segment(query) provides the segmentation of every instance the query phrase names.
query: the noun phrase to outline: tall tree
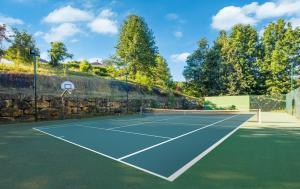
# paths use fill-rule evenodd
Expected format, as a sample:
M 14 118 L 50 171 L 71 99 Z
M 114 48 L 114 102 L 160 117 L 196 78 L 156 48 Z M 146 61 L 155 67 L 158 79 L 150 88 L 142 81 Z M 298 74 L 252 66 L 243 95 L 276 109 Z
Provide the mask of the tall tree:
M 267 25 L 264 30 L 264 33 L 261 40 L 263 49 L 263 55 L 258 65 L 259 65 L 260 71 L 263 75 L 266 93 L 271 94 L 277 94 L 286 93 L 290 91 L 291 87 L 291 78 L 292 70 L 296 70 L 299 66 L 300 49 L 299 32 L 299 28 L 294 29 L 290 23 L 286 23 L 283 19 L 280 19 L 275 22 Z M 300 73 L 295 73 L 296 76 Z
M 61 42 L 51 42 L 51 48 L 48 52 L 51 60 L 50 59 L 50 63 L 52 66 L 56 66 L 63 61 L 68 58 L 72 58 L 73 56 L 72 54 L 68 53 L 68 51 L 65 45 Z
M 0 63 L 3 56 L 5 51 L 4 52 L 3 42 L 5 41 L 9 42 L 10 41 L 9 39 L 9 35 L 8 37 L 7 32 L 6 26 L 5 24 L 1 25 L 0 23 Z
M 148 77 L 152 77 L 153 74 L 152 69 L 155 65 L 155 61 L 158 51 L 155 45 L 154 37 L 152 31 L 148 27 L 144 19 L 136 15 L 130 15 L 127 19 L 123 24 L 120 34 L 118 43 L 116 47 L 117 51 L 117 55 L 122 58 L 126 62 L 129 75 L 131 79 L 135 80 L 136 75 L 139 71 L 139 74 L 145 75 Z
M 156 85 L 157 85 L 161 86 L 165 88 L 169 88 L 172 84 L 172 78 L 167 62 L 161 55 L 157 55 L 156 60 L 156 66 L 154 71 L 155 75 Z
M 227 53 L 223 54 L 224 60 L 228 70 L 227 73 L 227 86 L 229 95 L 248 94 L 252 94 L 256 92 L 256 85 L 257 87 L 256 79 L 258 76 L 257 60 L 257 56 L 258 38 L 257 32 L 252 26 L 248 25 L 243 25 L 239 24 L 239 25 L 234 26 L 228 40 L 228 46 L 224 47 L 224 51 L 222 51 Z
M 207 55 L 209 50 L 208 45 L 208 41 L 204 38 L 198 42 L 198 49 L 196 50 L 189 56 L 188 57 L 186 62 L 187 64 L 188 65 L 184 67 L 183 75 L 187 81 L 187 86 L 186 86 L 189 90 L 190 91 L 189 95 L 197 96 L 197 97 L 201 96 L 206 95 L 206 87 L 203 83 L 203 79 L 207 80 L 206 79 L 206 74 L 204 69 Z
M 31 56 L 29 52 L 31 48 L 36 48 L 36 45 L 34 40 L 32 36 L 25 31 L 20 31 L 16 29 L 13 29 L 14 36 L 12 43 L 12 45 L 7 49 L 5 53 L 5 57 L 10 60 L 11 60 L 17 64 L 23 64 L 21 63 L 27 64 L 25 63 L 30 63 L 33 61 L 33 57 Z

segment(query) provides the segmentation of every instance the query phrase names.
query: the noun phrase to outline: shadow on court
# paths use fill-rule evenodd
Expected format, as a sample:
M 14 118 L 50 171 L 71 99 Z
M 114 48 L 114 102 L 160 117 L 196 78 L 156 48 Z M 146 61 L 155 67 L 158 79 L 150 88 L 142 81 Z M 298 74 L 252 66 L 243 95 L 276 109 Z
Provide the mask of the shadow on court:
M 278 189 L 287 188 L 292 189 L 300 188 L 300 152 L 299 148 L 300 144 L 300 130 L 298 122 L 293 125 L 280 127 L 280 124 L 275 124 L 269 125 L 266 123 L 258 127 L 248 127 L 242 128 L 212 152 L 173 182 L 169 182 L 101 156 L 69 144 L 44 135 L 31 129 L 33 125 L 25 124 L 22 127 L 14 125 L 0 127 L 0 163 L 1 167 L 0 176 L 0 188 L 21 189 L 50 188 L 48 189 L 61 188 L 74 188 L 78 189 L 95 188 L 116 189 L 114 188 L 127 189 L 174 188 L 179 189 L 186 188 L 194 189 L 198 188 L 213 189 L 220 188 L 231 189 L 235 188 L 256 189 Z

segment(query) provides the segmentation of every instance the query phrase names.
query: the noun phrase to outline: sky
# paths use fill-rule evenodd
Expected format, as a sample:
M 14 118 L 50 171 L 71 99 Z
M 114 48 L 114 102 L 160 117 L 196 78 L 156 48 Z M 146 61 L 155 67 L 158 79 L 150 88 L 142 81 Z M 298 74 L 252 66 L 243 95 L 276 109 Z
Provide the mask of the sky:
M 0 11 L 0 24 L 5 24 L 10 28 L 14 27 L 19 29 L 23 29 L 33 35 L 41 52 L 41 57 L 48 60 L 47 51 L 50 47 L 50 42 L 55 41 L 60 41 L 64 42 L 68 49 L 74 56 L 75 61 L 85 59 L 92 61 L 108 58 L 114 54 L 120 28 L 127 16 L 131 14 L 136 14 L 143 17 L 154 34 L 156 43 L 160 53 L 168 62 L 174 81 L 185 81 L 182 74 L 187 56 L 191 54 L 197 47 L 197 41 L 205 36 L 211 45 L 221 29 L 229 32 L 232 26 L 240 23 L 253 25 L 261 35 L 266 24 L 281 18 L 292 23 L 294 27 L 300 26 L 300 0 L 185 0 L 92 0 L 1 0 Z

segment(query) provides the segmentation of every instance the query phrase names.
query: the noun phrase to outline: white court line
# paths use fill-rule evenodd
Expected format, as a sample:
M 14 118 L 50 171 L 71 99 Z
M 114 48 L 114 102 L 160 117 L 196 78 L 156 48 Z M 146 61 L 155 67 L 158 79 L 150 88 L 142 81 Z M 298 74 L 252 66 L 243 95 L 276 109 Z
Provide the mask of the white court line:
M 171 123 L 171 125 L 172 125 L 176 124 L 174 125 L 181 125 L 192 126 L 196 126 L 207 125 L 207 123 L 205 124 L 206 123 L 201 123 L 195 124 L 189 123 L 177 122 L 173 122 L 169 123 L 171 122 L 167 122 L 161 121 L 162 122 L 158 121 L 154 121 L 150 123 L 161 123 L 166 124 L 167 123 L 169 127 Z M 159 125 L 155 125 L 153 126 L 157 126 Z
M 97 151 L 84 146 L 78 144 L 56 136 L 41 130 L 40 130 L 36 128 L 32 128 L 35 130 L 50 136 L 63 141 L 76 146 L 92 152 L 98 154 L 115 161 L 118 162 L 122 163 L 129 166 L 145 172 L 161 178 L 167 180 L 167 181 L 171 181 L 166 177 L 156 173 L 150 171 L 145 169 L 129 163 L 119 160 L 118 159 L 113 157 Z
M 114 130 L 102 128 L 90 126 L 82 125 L 77 125 L 77 127 L 82 127 L 101 130 L 107 131 L 118 132 L 130 134 L 145 136 L 160 138 L 166 139 L 170 139 L 172 137 L 168 137 L 156 135 L 147 134 L 134 132 L 131 132 L 119 130 Z
M 115 127 L 107 129 L 107 130 L 111 130 L 123 128 L 128 127 L 139 125 L 141 125 L 149 123 L 154 123 L 154 121 L 150 121 L 146 122 L 141 122 L 134 124 L 124 125 L 126 126 Z M 165 118 L 167 119 L 155 120 L 156 121 L 163 121 L 173 119 L 175 118 Z
M 39 128 L 46 129 L 58 128 L 71 127 L 75 125 L 73 125 L 61 124 L 62 125 L 64 126 L 60 126 L 60 124 L 58 125 L 49 126 L 45 126 L 47 127 L 42 126 Z
M 234 115 L 229 117 L 228 117 L 224 119 L 211 124 L 205 126 L 194 130 L 178 136 L 170 139 L 166 141 L 159 143 L 143 149 L 132 153 L 127 155 L 120 158 L 118 159 L 121 160 L 122 160 L 138 154 L 146 151 L 159 146 L 172 141 L 183 137 L 191 134 L 200 130 L 207 128 L 224 121 L 232 118 L 237 116 L 239 115 Z

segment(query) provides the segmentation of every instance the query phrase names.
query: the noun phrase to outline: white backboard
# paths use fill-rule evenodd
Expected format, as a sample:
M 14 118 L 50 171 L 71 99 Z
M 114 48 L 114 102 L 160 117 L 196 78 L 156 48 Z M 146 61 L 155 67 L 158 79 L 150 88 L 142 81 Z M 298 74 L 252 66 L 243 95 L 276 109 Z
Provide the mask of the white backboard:
M 64 90 L 74 90 L 75 88 L 75 86 L 72 82 L 68 81 L 64 81 L 61 85 L 61 89 Z

